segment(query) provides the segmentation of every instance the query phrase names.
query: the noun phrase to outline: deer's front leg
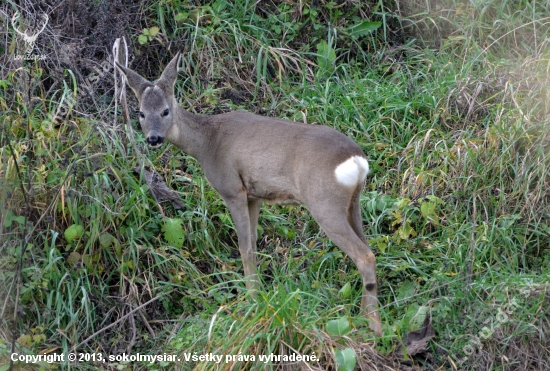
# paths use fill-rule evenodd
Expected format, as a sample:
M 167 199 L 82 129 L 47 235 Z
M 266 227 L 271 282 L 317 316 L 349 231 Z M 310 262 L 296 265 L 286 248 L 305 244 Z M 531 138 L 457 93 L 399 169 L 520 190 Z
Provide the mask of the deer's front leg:
M 237 230 L 239 249 L 243 264 L 247 289 L 251 291 L 251 295 L 254 296 L 259 283 L 256 271 L 256 259 L 255 255 L 256 249 L 255 242 L 256 230 L 252 231 L 252 226 L 256 227 L 259 209 L 259 205 L 249 204 L 246 192 L 244 190 L 235 194 L 222 196 L 227 205 Z M 256 222 L 252 222 L 251 217 L 255 218 Z
M 256 245 L 258 237 L 257 232 L 259 214 L 260 210 L 260 206 L 261 202 L 258 200 L 248 200 L 248 209 L 250 222 L 251 234 L 251 242 L 253 250 L 256 251 Z

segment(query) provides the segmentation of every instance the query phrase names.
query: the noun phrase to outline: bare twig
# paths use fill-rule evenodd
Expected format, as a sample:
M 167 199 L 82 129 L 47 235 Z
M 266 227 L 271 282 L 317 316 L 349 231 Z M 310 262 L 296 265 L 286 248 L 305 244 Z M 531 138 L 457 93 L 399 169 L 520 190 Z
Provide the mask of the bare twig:
M 115 101 L 119 99 L 121 103 L 123 111 L 123 120 L 127 127 L 128 128 L 127 135 L 133 146 L 135 153 L 138 158 L 141 158 L 141 153 L 137 146 L 131 125 L 125 87 L 126 83 L 124 75 L 122 75 L 120 91 L 120 97 L 117 93 L 118 89 L 118 81 L 117 76 L 121 72 L 115 67 L 113 71 L 115 83 Z M 116 62 L 128 68 L 128 48 L 124 37 L 116 39 L 116 40 L 113 46 L 113 66 Z M 123 64 L 120 58 L 120 52 L 119 48 L 121 39 L 124 43 L 125 62 Z M 117 103 L 115 102 L 115 115 L 114 119 L 116 124 Z
M 136 312 L 140 310 L 160 298 L 169 294 L 175 290 L 171 290 L 171 291 L 158 295 L 145 303 L 135 308 L 125 315 L 109 325 L 96 332 L 72 348 L 71 352 L 73 352 L 81 346 L 85 344 L 92 339 L 98 335 L 113 327 L 127 318 L 131 316 Z
M 130 325 L 131 323 L 132 336 L 126 350 L 129 355 L 132 351 L 134 344 L 135 346 L 136 334 L 135 317 L 133 314 L 129 317 Z
M 146 317 L 143 312 L 144 311 L 140 311 L 139 313 L 142 320 L 144 324 L 148 330 L 152 337 L 153 338 L 157 337 L 153 329 L 149 323 Z

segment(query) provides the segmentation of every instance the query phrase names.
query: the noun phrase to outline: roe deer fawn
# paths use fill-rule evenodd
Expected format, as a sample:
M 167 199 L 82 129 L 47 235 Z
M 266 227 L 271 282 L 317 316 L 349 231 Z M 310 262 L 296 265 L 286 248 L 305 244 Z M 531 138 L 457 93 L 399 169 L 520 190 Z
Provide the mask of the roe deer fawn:
M 363 151 L 353 140 L 327 126 L 304 124 L 291 121 L 260 116 L 251 113 L 239 111 L 209 116 L 201 116 L 190 113 L 179 106 L 174 95 L 174 88 L 180 56 L 179 52 L 167 66 L 159 79 L 152 83 L 132 70 L 117 64 L 140 103 L 139 121 L 146 136 L 146 141 L 150 147 L 157 148 L 166 140 L 196 159 L 202 167 L 207 180 L 219 193 L 227 205 L 236 227 L 239 248 L 243 263 L 247 289 L 253 291 L 258 281 L 255 255 L 259 212 L 262 201 L 278 204 L 305 204 L 314 218 L 332 241 L 336 243 L 355 263 L 362 277 L 363 287 L 361 306 L 363 312 L 369 319 L 369 326 L 379 337 L 382 331 L 378 307 L 376 274 L 375 269 L 376 259 L 368 244 L 363 231 L 359 199 L 369 167 Z

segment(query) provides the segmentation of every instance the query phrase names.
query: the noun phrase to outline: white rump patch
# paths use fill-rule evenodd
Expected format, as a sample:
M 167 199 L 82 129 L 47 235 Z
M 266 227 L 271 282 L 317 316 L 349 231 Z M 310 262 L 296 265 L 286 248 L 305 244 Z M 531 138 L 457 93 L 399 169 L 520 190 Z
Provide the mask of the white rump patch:
M 347 160 L 336 167 L 335 174 L 337 181 L 341 184 L 345 186 L 354 186 L 364 181 L 369 171 L 369 167 L 368 163 L 366 159 L 360 156 L 353 156 Z

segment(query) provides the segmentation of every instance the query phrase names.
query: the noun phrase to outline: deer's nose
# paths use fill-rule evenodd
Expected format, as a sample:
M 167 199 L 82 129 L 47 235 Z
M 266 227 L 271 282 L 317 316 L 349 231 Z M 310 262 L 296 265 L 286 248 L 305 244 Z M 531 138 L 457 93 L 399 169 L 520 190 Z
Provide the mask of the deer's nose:
M 151 135 L 146 138 L 146 142 L 147 142 L 149 146 L 154 147 L 160 146 L 163 143 L 164 139 L 163 137 L 156 135 Z

